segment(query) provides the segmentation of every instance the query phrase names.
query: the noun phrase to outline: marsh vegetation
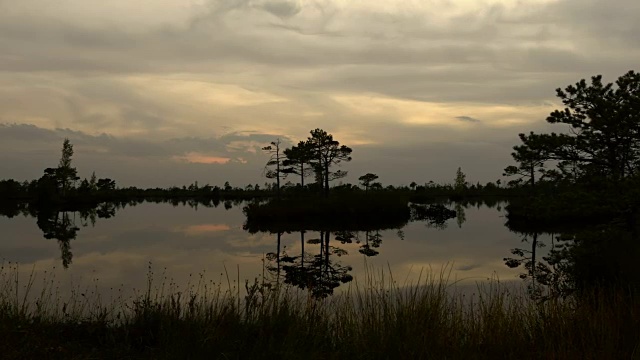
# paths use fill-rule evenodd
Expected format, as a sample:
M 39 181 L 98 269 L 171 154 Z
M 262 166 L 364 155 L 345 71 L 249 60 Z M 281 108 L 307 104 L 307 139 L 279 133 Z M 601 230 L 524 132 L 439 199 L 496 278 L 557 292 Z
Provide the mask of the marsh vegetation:
M 15 284 L 12 268 L 4 265 L 0 303 L 0 329 L 4 340 L 0 346 L 4 358 L 176 358 L 263 359 L 277 357 L 286 359 L 327 358 L 381 359 L 393 354 L 405 358 L 491 359 L 500 358 L 538 359 L 543 358 L 587 359 L 630 358 L 637 352 L 637 343 L 640 333 L 637 297 L 631 296 L 624 287 L 592 288 L 579 299 L 551 300 L 537 303 L 520 292 L 506 289 L 495 281 L 480 285 L 475 294 L 465 296 L 451 292 L 455 285 L 447 282 L 447 272 L 425 273 L 422 280 L 413 284 L 400 283 L 389 274 L 374 272 L 360 282 L 354 281 L 347 292 L 320 300 L 285 286 L 266 287 L 259 281 L 246 284 L 246 295 L 240 297 L 234 288 L 225 290 L 205 281 L 179 292 L 173 292 L 150 280 L 148 288 L 138 297 L 104 302 L 96 294 L 84 293 L 61 299 L 46 290 L 30 302 L 25 294 L 30 284 Z

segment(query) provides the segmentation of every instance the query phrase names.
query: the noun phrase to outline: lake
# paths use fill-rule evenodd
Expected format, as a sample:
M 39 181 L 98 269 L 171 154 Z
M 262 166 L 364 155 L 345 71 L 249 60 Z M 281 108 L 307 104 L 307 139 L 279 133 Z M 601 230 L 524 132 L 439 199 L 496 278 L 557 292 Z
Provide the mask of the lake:
M 163 203 L 142 203 L 135 206 L 127 206 L 92 222 L 73 212 L 55 214 L 53 219 L 76 228 L 74 238 L 67 242 L 45 237 L 43 221 L 30 216 L 0 217 L 0 256 L 6 265 L 18 263 L 23 279 L 33 270 L 38 275 L 36 285 L 44 278 L 54 281 L 60 292 L 72 289 L 86 289 L 103 294 L 128 294 L 146 289 L 150 267 L 155 286 L 171 286 L 179 291 L 202 280 L 227 288 L 249 280 L 273 277 L 279 263 L 281 270 L 287 263 L 278 261 L 278 235 L 267 233 L 250 234 L 242 228 L 245 220 L 241 205 L 210 207 Z M 422 270 L 439 272 L 446 269 L 450 283 L 456 282 L 460 288 L 474 288 L 477 283 L 492 278 L 505 282 L 521 283 L 517 276 L 524 270 L 507 268 L 503 259 L 511 256 L 511 248 L 531 246 L 522 242 L 523 236 L 505 228 L 504 204 L 457 205 L 459 217 L 448 220 L 443 226 L 434 226 L 422 221 L 411 222 L 402 229 L 354 233 L 350 243 L 342 243 L 340 234 L 332 233 L 329 238 L 329 262 L 361 282 L 368 272 L 390 271 L 396 281 L 401 284 L 417 280 Z M 281 261 L 284 255 L 297 256 L 302 252 L 301 232 L 280 234 Z M 304 249 L 308 254 L 308 262 L 321 253 L 319 238 L 325 239 L 326 233 L 309 231 L 304 234 Z M 542 235 L 538 240 L 549 243 L 550 235 Z M 336 291 L 347 287 L 343 284 Z

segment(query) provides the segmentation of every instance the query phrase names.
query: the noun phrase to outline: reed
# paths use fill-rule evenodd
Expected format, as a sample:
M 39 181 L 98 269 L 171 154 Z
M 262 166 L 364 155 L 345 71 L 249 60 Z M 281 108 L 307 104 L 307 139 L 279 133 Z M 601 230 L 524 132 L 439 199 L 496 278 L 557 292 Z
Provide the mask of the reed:
M 475 295 L 455 293 L 455 283 L 449 282 L 448 269 L 438 272 L 424 271 L 419 282 L 409 283 L 396 280 L 388 270 L 370 270 L 364 279 L 356 280 L 344 291 L 326 299 L 316 300 L 306 292 L 278 285 L 269 285 L 261 279 L 245 283 L 242 290 L 229 279 L 227 284 L 209 282 L 200 276 L 181 291 L 165 280 L 156 282 L 150 269 L 148 286 L 133 297 L 116 296 L 107 302 L 98 293 L 77 291 L 64 295 L 57 289 L 55 280 L 32 271 L 24 283 L 18 275 L 21 270 L 14 264 L 3 264 L 0 275 L 0 357 L 8 359 L 42 358 L 79 359 L 119 358 L 298 359 L 350 358 L 359 359 L 417 358 L 436 359 L 628 359 L 638 355 L 640 340 L 640 303 L 636 296 L 622 288 L 616 290 L 595 288 L 579 297 L 538 302 L 529 299 L 524 291 L 509 289 L 496 280 L 478 285 Z

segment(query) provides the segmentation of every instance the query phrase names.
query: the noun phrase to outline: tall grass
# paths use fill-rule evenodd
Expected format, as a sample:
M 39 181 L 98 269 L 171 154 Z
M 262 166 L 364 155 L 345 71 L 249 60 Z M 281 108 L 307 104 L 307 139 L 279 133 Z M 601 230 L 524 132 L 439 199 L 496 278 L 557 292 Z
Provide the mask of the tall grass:
M 409 284 L 396 281 L 388 271 L 372 271 L 360 282 L 354 281 L 347 290 L 328 299 L 315 300 L 305 292 L 277 285 L 269 286 L 260 279 L 246 283 L 242 291 L 229 280 L 225 286 L 205 281 L 201 276 L 183 291 L 163 282 L 156 284 L 150 271 L 147 289 L 130 298 L 117 297 L 106 303 L 95 293 L 76 292 L 64 297 L 56 290 L 54 281 L 39 278 L 33 271 L 25 283 L 20 282 L 18 266 L 5 264 L 0 274 L 0 358 L 13 359 L 37 358 L 84 359 L 110 358 L 303 359 L 343 358 L 358 359 L 418 358 L 425 359 L 626 359 L 637 357 L 640 351 L 640 303 L 636 297 L 622 289 L 606 292 L 596 288 L 579 299 L 553 300 L 539 303 L 531 300 L 524 293 L 507 289 L 496 280 L 479 286 L 475 295 L 452 294 L 447 272 L 425 272 L 419 282 Z

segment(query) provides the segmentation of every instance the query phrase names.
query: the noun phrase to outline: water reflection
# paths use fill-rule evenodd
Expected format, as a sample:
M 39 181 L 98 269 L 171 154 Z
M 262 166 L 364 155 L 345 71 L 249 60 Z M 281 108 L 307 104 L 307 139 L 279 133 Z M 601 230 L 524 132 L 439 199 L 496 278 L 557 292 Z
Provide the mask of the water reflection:
M 307 240 L 307 245 L 320 245 L 315 252 L 304 252 L 304 239 L 305 231 L 299 231 L 302 245 L 300 254 L 289 254 L 285 251 L 280 252 L 281 232 L 276 234 L 278 248 L 276 253 L 269 253 L 267 258 L 272 262 L 266 266 L 268 270 L 274 277 L 272 281 L 278 282 L 282 281 L 286 284 L 292 285 L 302 289 L 308 289 L 315 298 L 323 298 L 333 294 L 334 289 L 340 285 L 352 281 L 353 277 L 350 273 L 353 268 L 334 259 L 348 254 L 346 250 L 331 244 L 331 231 L 319 231 L 319 237 Z
M 462 209 L 467 209 L 473 207 L 478 209 L 483 208 L 496 209 L 500 212 L 505 201 L 501 198 L 497 197 L 472 197 L 459 200 L 454 202 L 455 205 L 460 205 Z
M 71 264 L 73 255 L 71 251 L 71 240 L 77 239 L 77 232 L 81 229 L 75 225 L 75 212 L 71 214 L 67 212 L 56 211 L 51 213 L 43 212 L 38 213 L 37 222 L 38 227 L 42 230 L 45 239 L 57 239 L 60 248 L 63 267 L 66 268 Z
M 58 241 L 62 264 L 65 269 L 72 265 L 73 257 L 71 242 L 76 239 L 81 228 L 89 226 L 94 227 L 98 219 L 108 219 L 114 217 L 119 210 L 123 210 L 128 206 L 135 206 L 145 202 L 154 203 L 168 203 L 175 207 L 182 206 L 187 206 L 197 211 L 198 207 L 213 208 L 218 207 L 221 203 L 218 198 L 206 199 L 148 199 L 144 201 L 135 199 L 116 202 L 104 202 L 96 204 L 79 204 L 72 209 L 44 207 L 35 204 L 23 202 L 11 202 L 3 203 L 0 207 L 0 215 L 9 218 L 20 216 L 36 218 L 36 225 L 42 232 L 45 239 Z M 243 200 L 226 200 L 222 203 L 226 211 L 243 204 Z
M 335 288 L 352 280 L 352 266 L 341 263 L 337 258 L 348 255 L 348 251 L 338 245 L 359 244 L 358 253 L 368 257 L 379 256 L 383 237 L 381 232 L 384 228 L 375 228 L 374 224 L 359 223 L 358 226 L 366 230 L 342 228 L 333 231 L 325 229 L 317 230 L 319 237 L 306 240 L 306 245 L 320 245 L 315 251 L 305 251 L 305 234 L 315 229 L 302 230 L 298 231 L 300 235 L 301 249 L 300 254 L 291 254 L 281 249 L 282 235 L 297 232 L 293 230 L 281 230 L 282 224 L 278 224 L 274 232 L 276 241 L 276 251 L 267 254 L 267 268 L 272 282 L 278 283 L 282 282 L 303 289 L 308 289 L 315 298 L 323 298 L 333 294 Z M 425 222 L 427 226 L 439 229 L 445 229 L 447 220 L 456 217 L 456 212 L 441 204 L 423 205 L 411 204 L 410 219 L 413 223 L 417 221 Z M 404 233 L 399 227 L 397 233 L 399 239 L 404 239 Z M 254 227 L 245 225 L 245 229 L 250 232 L 255 232 Z M 261 226 L 269 226 L 268 223 Z
M 466 220 L 466 215 L 464 206 L 459 202 L 455 204 L 456 219 L 456 223 L 460 229 Z
M 199 198 L 185 198 L 178 197 L 166 199 L 167 198 L 147 199 L 144 201 L 158 204 L 163 203 L 168 203 L 175 207 L 182 206 L 187 206 L 196 210 L 200 207 L 209 208 L 216 208 L 221 205 L 226 210 L 230 210 L 236 207 L 241 207 L 246 200 L 240 199 L 228 199 L 222 200 L 218 197 L 206 198 L 207 197 Z
M 56 239 L 60 247 L 62 266 L 67 269 L 72 262 L 73 254 L 71 251 L 71 241 L 76 239 L 80 228 L 77 224 L 77 219 L 84 228 L 90 224 L 94 227 L 98 218 L 106 219 L 115 216 L 118 205 L 114 203 L 102 203 L 93 208 L 86 209 L 82 211 L 64 211 L 52 209 L 40 209 L 36 215 L 38 228 L 42 231 L 45 239 Z
M 597 225 L 569 223 L 536 223 L 510 222 L 506 224 L 512 231 L 520 235 L 525 246 L 511 249 L 512 256 L 503 258 L 508 267 L 524 270 L 519 277 L 525 281 L 532 298 L 543 300 L 552 298 L 565 297 L 590 289 L 594 284 L 603 287 L 623 286 L 632 288 L 640 284 L 640 277 L 636 269 L 637 260 L 640 256 L 640 244 L 636 224 L 613 220 L 611 223 Z
M 410 217 L 411 221 L 422 221 L 426 223 L 426 226 L 442 230 L 446 229 L 448 220 L 456 217 L 457 213 L 456 210 L 452 210 L 443 204 L 410 204 Z M 462 223 L 461 221 L 458 226 L 461 227 Z M 464 217 L 461 218 L 464 222 Z
M 274 260 L 276 265 L 273 269 L 278 273 L 285 268 L 290 275 L 284 276 L 290 284 L 301 285 L 303 281 L 313 285 L 314 294 L 325 296 L 331 293 L 334 285 L 345 282 L 350 268 L 333 262 L 332 258 L 346 255 L 348 251 L 330 244 L 332 233 L 335 237 L 335 241 L 343 245 L 354 243 L 361 244 L 358 250 L 360 254 L 370 257 L 378 255 L 382 242 L 381 230 L 393 227 L 397 229 L 398 238 L 403 239 L 404 235 L 401 229 L 406 225 L 406 221 L 423 222 L 429 227 L 445 230 L 447 220 L 457 216 L 457 222 L 460 227 L 464 221 L 464 209 L 460 207 L 455 211 L 442 204 L 412 204 L 410 208 L 409 219 L 401 221 L 397 224 L 359 223 L 358 228 L 345 229 L 341 219 L 336 219 L 342 228 L 334 231 L 325 227 L 331 228 L 331 221 L 325 219 L 319 238 L 307 240 L 306 244 L 319 244 L 319 254 L 304 252 L 304 236 L 305 232 L 319 229 L 300 230 L 302 253 L 293 257 L 280 250 L 281 237 L 284 232 L 290 233 L 293 229 L 277 230 L 277 248 L 275 253 L 270 253 L 269 258 Z M 95 226 L 98 219 L 108 219 L 116 216 L 117 212 L 129 206 L 136 206 L 143 202 L 134 199 L 129 201 L 100 203 L 93 206 L 86 206 L 76 210 L 41 208 L 25 203 L 17 203 L 2 207 L 0 214 L 10 218 L 21 214 L 26 217 L 35 217 L 37 226 L 42 232 L 45 239 L 56 239 L 59 245 L 63 267 L 68 268 L 73 262 L 72 242 L 77 238 L 81 227 Z M 227 211 L 243 202 L 227 200 L 221 202 L 215 199 L 152 199 L 146 201 L 153 203 L 169 203 L 173 206 L 189 206 L 197 211 L 199 207 L 214 208 L 222 204 Z M 199 227 L 190 226 L 184 231 L 191 233 L 212 230 Z M 251 232 L 257 232 L 245 224 L 244 228 Z M 260 224 L 269 230 L 273 224 Z M 281 268 L 281 262 L 287 263 Z
M 305 288 L 318 297 L 329 296 L 350 278 L 364 275 L 364 259 L 373 267 L 384 267 L 403 277 L 409 272 L 429 267 L 436 270 L 447 264 L 454 264 L 457 279 L 473 282 L 487 278 L 496 270 L 508 277 L 515 273 L 499 263 L 513 240 L 502 226 L 503 222 L 495 211 L 490 211 L 479 202 L 461 205 L 464 217 L 453 202 L 435 207 L 428 205 L 414 207 L 408 224 L 402 225 L 401 230 L 362 223 L 362 228 L 326 228 L 287 229 L 271 232 L 247 233 L 242 230 L 243 218 L 236 203 L 230 202 L 235 211 L 226 211 L 222 200 L 216 209 L 214 202 L 191 201 L 187 199 L 167 201 L 171 206 L 134 202 L 103 204 L 95 209 L 71 211 L 50 211 L 19 208 L 17 214 L 35 215 L 40 231 L 38 235 L 41 246 L 32 235 L 29 243 L 19 240 L 26 237 L 25 231 L 11 224 L 27 227 L 28 221 L 6 221 L 12 240 L 2 246 L 2 254 L 9 260 L 18 259 L 25 264 L 37 264 L 39 270 L 52 266 L 50 259 L 62 259 L 63 266 L 70 267 L 69 276 L 77 277 L 97 270 L 96 278 L 109 279 L 110 285 L 130 282 L 134 273 L 143 278 L 147 262 L 152 261 L 155 267 L 166 267 L 169 274 L 187 279 L 189 273 L 197 273 L 206 268 L 209 274 L 221 274 L 224 262 L 230 270 L 238 265 L 242 275 L 251 278 L 267 270 L 261 261 L 268 252 L 271 280 Z M 49 244 L 56 245 L 51 240 L 59 241 L 54 250 L 62 255 L 51 255 L 42 238 L 46 232 Z M 501 243 L 488 244 L 497 235 Z M 464 224 L 447 226 L 463 218 Z
M 555 234 L 549 234 L 551 241 L 551 247 L 545 256 L 540 254 L 540 250 L 546 248 L 547 244 L 541 239 L 543 233 L 537 232 L 531 233 L 522 233 L 522 242 L 530 245 L 526 247 L 520 247 L 511 249 L 511 253 L 515 257 L 508 257 L 504 258 L 505 264 L 511 268 L 517 268 L 522 267 L 524 271 L 518 276 L 526 282 L 530 294 L 533 298 L 542 299 L 558 296 L 560 289 L 560 273 L 553 262 L 550 254 L 553 254 L 555 243 Z

